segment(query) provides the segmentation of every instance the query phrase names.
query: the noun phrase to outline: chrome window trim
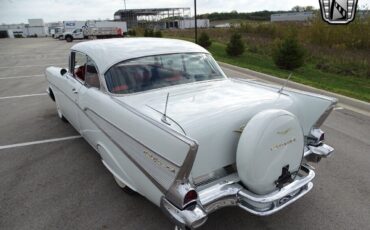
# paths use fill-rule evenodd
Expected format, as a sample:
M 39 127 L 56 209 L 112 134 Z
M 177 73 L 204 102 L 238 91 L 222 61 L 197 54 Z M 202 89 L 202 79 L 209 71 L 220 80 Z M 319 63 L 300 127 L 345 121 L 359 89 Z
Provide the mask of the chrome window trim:
M 86 56 L 86 64 L 88 59 L 89 59 L 93 62 L 96 69 L 99 77 L 100 87 L 98 88 L 97 89 L 104 93 L 104 92 L 108 91 L 105 89 L 107 89 L 105 79 L 102 75 L 96 63 L 91 57 L 84 53 L 83 52 L 71 49 L 70 54 L 69 69 L 70 75 L 84 86 L 88 88 L 91 88 L 91 87 L 88 87 L 86 83 L 83 81 L 75 77 L 73 72 L 75 71 L 71 69 L 75 67 L 72 64 L 72 53 L 80 53 Z M 96 88 L 97 87 L 93 87 L 92 88 Z
M 114 97 L 125 97 L 137 95 L 147 93 L 154 92 L 166 89 L 167 88 L 173 88 L 187 85 L 192 84 L 199 84 L 212 82 L 217 81 L 221 81 L 229 79 L 227 78 L 219 78 L 221 79 L 216 79 L 199 81 L 187 83 L 176 85 L 172 85 L 159 88 L 153 89 L 148 90 L 139 92 L 124 94 L 118 94 L 112 93 L 107 90 L 106 93 L 107 94 Z
M 217 80 L 222 80 L 229 79 L 218 64 L 218 62 L 214 59 L 210 53 L 202 52 L 184 52 L 180 53 L 176 52 L 173 53 L 158 54 L 154 55 L 142 56 L 123 60 L 114 64 L 105 71 L 103 75 L 104 80 L 105 84 L 105 92 L 109 95 L 118 97 L 125 96 L 140 94 L 145 92 L 149 92 L 157 90 L 159 90 L 170 87 L 175 87 L 175 86 L 191 84 L 205 82 L 209 82 Z M 176 54 L 204 54 L 209 55 L 209 57 L 213 60 L 216 65 L 217 69 L 221 74 L 224 78 L 199 81 L 193 82 L 175 85 L 173 85 L 152 89 L 138 92 L 123 94 L 116 94 L 109 91 L 105 80 L 105 74 L 114 66 L 118 64 L 130 61 L 137 59 L 149 57 L 164 55 L 173 55 Z
M 100 77 L 100 73 L 96 64 L 94 60 L 87 55 L 86 54 L 87 59 L 87 63 L 86 61 L 87 64 L 90 60 L 91 61 L 95 68 L 96 69 L 99 81 L 99 88 L 94 86 L 90 86 L 90 85 L 86 83 L 86 80 L 85 81 L 85 84 L 84 85 L 88 88 L 95 88 L 100 90 L 102 85 L 102 83 Z M 85 78 L 86 79 L 87 65 L 86 64 L 85 72 Z

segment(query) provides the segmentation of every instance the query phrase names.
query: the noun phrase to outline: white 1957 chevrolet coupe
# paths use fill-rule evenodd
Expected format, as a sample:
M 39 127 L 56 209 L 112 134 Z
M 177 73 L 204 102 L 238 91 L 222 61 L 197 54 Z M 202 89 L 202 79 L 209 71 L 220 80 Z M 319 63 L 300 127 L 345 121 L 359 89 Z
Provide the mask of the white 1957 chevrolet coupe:
M 317 162 L 333 153 L 333 148 L 324 143 L 324 134 L 320 127 L 333 109 L 337 99 L 305 92 L 285 89 L 252 81 L 227 78 L 208 51 L 193 43 L 171 39 L 137 38 L 124 38 L 89 41 L 76 44 L 71 48 L 68 70 L 55 67 L 46 68 L 46 75 L 49 85 L 47 91 L 56 104 L 58 116 L 71 124 L 99 154 L 105 167 L 111 172 L 120 187 L 138 192 L 161 208 L 179 229 L 196 228 L 206 222 L 208 214 L 227 206 L 237 206 L 253 214 L 263 216 L 275 213 L 303 196 L 313 187 L 312 180 L 315 174 L 307 162 Z

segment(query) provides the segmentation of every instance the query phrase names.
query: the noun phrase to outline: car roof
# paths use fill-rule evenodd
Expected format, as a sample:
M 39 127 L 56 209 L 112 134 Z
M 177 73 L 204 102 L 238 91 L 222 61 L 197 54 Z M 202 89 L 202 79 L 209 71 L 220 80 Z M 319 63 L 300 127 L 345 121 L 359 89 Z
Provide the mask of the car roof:
M 194 43 L 182 40 L 159 38 L 116 38 L 110 39 L 94 40 L 85 42 L 81 42 L 71 47 L 71 50 L 79 51 L 89 56 L 95 63 L 101 73 L 105 73 L 110 67 L 122 61 L 140 57 L 164 54 L 179 53 L 209 53 L 207 50 Z

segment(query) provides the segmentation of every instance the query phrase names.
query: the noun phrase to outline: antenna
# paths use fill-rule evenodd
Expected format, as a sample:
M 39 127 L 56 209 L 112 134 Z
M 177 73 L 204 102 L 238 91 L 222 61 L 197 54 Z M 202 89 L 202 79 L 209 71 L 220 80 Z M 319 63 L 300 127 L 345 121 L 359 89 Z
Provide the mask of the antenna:
M 289 76 L 284 83 L 284 84 L 278 91 L 278 93 L 282 93 L 283 90 L 286 86 L 292 75 L 292 73 L 290 73 Z
M 165 106 L 165 110 L 161 119 L 161 121 L 168 125 L 170 125 L 170 124 L 167 120 L 167 114 L 166 116 L 167 110 L 169 95 L 169 93 L 167 93 L 166 101 Z

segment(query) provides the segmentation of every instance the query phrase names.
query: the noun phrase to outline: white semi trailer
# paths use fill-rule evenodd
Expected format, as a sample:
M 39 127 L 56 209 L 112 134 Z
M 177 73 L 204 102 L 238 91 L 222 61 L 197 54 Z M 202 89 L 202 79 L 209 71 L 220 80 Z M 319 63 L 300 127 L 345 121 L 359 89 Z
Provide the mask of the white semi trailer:
M 109 38 L 118 37 L 122 37 L 125 32 L 127 32 L 127 26 L 126 22 L 118 21 L 86 21 L 84 25 L 80 28 L 77 28 L 72 31 L 68 31 L 64 33 L 63 32 L 63 37 L 67 42 L 71 42 L 75 39 Z

